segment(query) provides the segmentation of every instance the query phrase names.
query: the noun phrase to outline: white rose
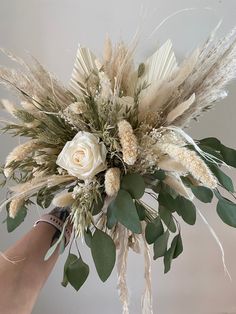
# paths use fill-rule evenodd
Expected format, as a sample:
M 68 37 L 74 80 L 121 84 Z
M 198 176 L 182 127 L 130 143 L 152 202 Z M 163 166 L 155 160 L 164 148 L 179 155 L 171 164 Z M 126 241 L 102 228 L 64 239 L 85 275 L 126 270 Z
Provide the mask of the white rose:
M 69 174 L 83 180 L 90 179 L 94 177 L 98 173 L 105 170 L 107 168 L 106 161 L 106 157 L 107 151 L 104 143 L 99 143 L 99 139 L 91 133 L 82 131 L 77 133 L 77 134 L 71 141 L 67 142 L 63 149 L 59 155 L 56 163 L 62 168 L 68 171 Z

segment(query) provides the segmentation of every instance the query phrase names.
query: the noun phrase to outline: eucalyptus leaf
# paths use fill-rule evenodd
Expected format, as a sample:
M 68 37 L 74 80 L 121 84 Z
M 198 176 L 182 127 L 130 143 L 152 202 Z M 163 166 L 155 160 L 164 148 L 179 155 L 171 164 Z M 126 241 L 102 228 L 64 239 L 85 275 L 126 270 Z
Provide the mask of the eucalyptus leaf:
M 176 210 L 176 202 L 174 198 L 168 193 L 167 193 L 162 190 L 161 190 L 158 196 L 158 201 L 160 205 L 162 205 L 170 211 L 173 212 Z
M 66 245 L 65 241 L 66 241 L 64 236 L 61 240 L 61 242 L 59 244 L 59 253 L 60 255 L 64 253 L 65 249 L 65 243 Z
M 170 234 L 168 230 L 167 230 L 155 240 L 153 248 L 154 250 L 154 260 L 155 260 L 160 257 L 164 256 L 167 250 L 168 241 Z
M 68 265 L 77 260 L 77 256 L 73 254 L 69 254 L 65 263 L 64 268 L 63 279 L 61 283 L 63 287 L 66 287 L 68 284 L 68 279 L 66 273 Z
M 83 261 L 81 257 L 79 258 L 76 256 L 72 254 L 68 255 L 72 257 L 69 258 L 69 261 L 66 268 L 66 277 L 68 281 L 74 288 L 77 292 L 80 289 L 85 282 L 89 274 L 89 266 Z
M 159 207 L 159 215 L 162 220 L 165 224 L 168 229 L 172 232 L 175 233 L 176 231 L 176 226 L 174 220 L 172 216 L 172 214 L 168 209 L 161 205 Z
M 152 221 L 147 223 L 145 230 L 145 237 L 148 244 L 150 244 L 154 243 L 156 239 L 164 233 L 164 230 L 163 225 L 160 218 L 158 217 Z
M 145 184 L 144 180 L 141 175 L 137 174 L 138 173 L 134 173 L 132 174 L 128 174 L 123 177 L 121 184 L 121 188 L 126 191 L 131 195 L 133 199 L 140 199 L 143 195 L 145 191 Z
M 222 144 L 218 139 L 212 137 L 210 138 L 203 139 L 199 142 L 202 144 L 206 146 L 210 147 L 216 151 L 220 152 L 221 155 L 224 162 L 233 167 L 236 168 L 236 150 L 228 147 Z
M 108 210 L 111 211 L 112 215 L 114 214 L 114 215 L 119 222 L 130 230 L 135 233 L 141 233 L 142 231 L 141 225 L 137 211 L 133 200 L 130 194 L 126 191 L 121 189 L 118 193 L 116 198 L 109 206 Z
M 144 206 L 140 203 L 136 201 L 135 202 L 136 209 L 140 220 L 141 221 L 145 220 L 146 216 L 146 211 Z
M 192 186 L 191 189 L 196 198 L 197 198 L 201 201 L 205 203 L 210 203 L 212 200 L 214 195 L 211 189 L 208 188 L 203 186 Z
M 235 204 L 228 200 L 222 198 L 222 199 L 219 200 L 217 206 L 217 212 L 220 218 L 221 218 L 223 222 L 232 227 L 236 228 L 236 204 Z
M 183 251 L 183 245 L 181 235 L 179 232 L 178 236 L 177 234 L 175 238 L 176 238 L 175 242 L 176 240 L 175 252 L 174 250 L 173 258 L 177 258 Z
M 91 210 L 93 216 L 94 216 L 100 213 L 104 204 L 104 198 L 100 199 L 102 198 L 98 198 L 97 200 L 94 200 L 92 208 L 92 212 Z
M 196 209 L 194 204 L 189 200 L 181 196 L 178 196 L 177 198 L 178 206 L 176 210 L 176 211 L 180 217 L 181 216 L 185 222 L 191 225 L 194 225 L 196 221 Z
M 53 255 L 56 250 L 58 246 L 61 242 L 64 236 L 65 230 L 67 223 L 67 221 L 66 221 L 63 226 L 63 228 L 59 238 L 57 240 L 48 250 L 44 258 L 45 262 L 46 261 Z
M 88 228 L 89 229 L 85 230 L 84 235 L 85 242 L 88 247 L 91 248 L 92 234 L 91 230 Z
M 231 178 L 227 175 L 218 167 L 212 164 L 213 165 L 209 165 L 210 168 L 213 173 L 216 177 L 218 179 L 219 183 L 221 183 L 225 189 L 231 192 L 234 192 L 234 188 L 233 183 Z
M 6 220 L 7 226 L 7 230 L 9 233 L 15 230 L 24 220 L 27 214 L 27 209 L 24 205 L 18 212 L 15 218 L 11 218 L 8 213 L 8 215 Z
M 108 208 L 107 211 L 107 221 L 106 225 L 108 229 L 112 229 L 118 221 L 115 215 L 115 211 L 113 209 L 112 203 Z
M 155 178 L 161 181 L 165 179 L 166 177 L 165 171 L 161 170 L 156 170 L 153 175 Z
M 203 145 L 202 146 L 200 143 L 199 148 L 202 150 L 207 153 L 212 155 L 222 161 L 223 161 L 223 157 L 219 151 L 207 146 Z
M 164 256 L 164 267 L 165 265 L 164 273 L 166 273 L 170 270 L 173 258 L 174 258 L 175 253 L 177 245 L 178 239 L 178 235 L 174 237 L 172 241 L 171 246 L 166 252 Z
M 114 242 L 111 237 L 104 232 L 98 229 L 96 229 L 91 242 L 91 249 L 92 255 L 96 268 L 98 274 L 101 280 L 104 282 L 107 280 L 113 270 L 116 258 L 116 250 Z

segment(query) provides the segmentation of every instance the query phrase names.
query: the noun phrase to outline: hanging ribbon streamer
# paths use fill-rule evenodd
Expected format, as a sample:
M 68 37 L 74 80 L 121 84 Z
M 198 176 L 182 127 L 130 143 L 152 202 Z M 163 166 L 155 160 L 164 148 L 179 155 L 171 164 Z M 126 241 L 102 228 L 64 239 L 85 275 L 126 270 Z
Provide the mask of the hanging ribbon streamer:
M 153 314 L 152 297 L 152 293 L 151 274 L 151 256 L 150 249 L 146 241 L 144 231 L 142 234 L 144 246 L 143 248 L 144 250 L 144 264 L 145 270 L 144 274 L 145 282 L 145 287 L 141 302 L 142 310 L 142 314 Z
M 129 246 L 128 239 L 129 236 L 128 231 L 125 227 L 119 224 L 118 226 L 119 230 L 118 231 L 119 235 L 118 240 L 119 238 L 119 251 L 117 261 L 118 285 L 117 283 L 120 299 L 123 309 L 122 313 L 125 314 L 129 314 L 129 295 L 126 277 L 127 271 L 127 263 Z

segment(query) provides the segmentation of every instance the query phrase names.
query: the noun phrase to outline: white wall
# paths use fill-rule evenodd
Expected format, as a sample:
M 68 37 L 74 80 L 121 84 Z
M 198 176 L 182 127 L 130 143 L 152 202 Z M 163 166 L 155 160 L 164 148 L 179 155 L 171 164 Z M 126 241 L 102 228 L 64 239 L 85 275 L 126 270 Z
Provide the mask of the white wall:
M 183 56 L 205 38 L 222 17 L 224 22 L 220 32 L 222 34 L 234 26 L 236 18 L 236 0 L 221 1 L 167 0 L 163 1 L 151 0 L 147 1 L 133 0 L 108 1 L 76 0 L 0 0 L 0 46 L 7 48 L 22 56 L 26 50 L 36 57 L 61 79 L 66 83 L 69 79 L 78 42 L 92 48 L 99 54 L 102 50 L 103 39 L 108 32 L 114 41 L 122 38 L 126 40 L 131 39 L 137 27 L 141 25 L 141 36 L 138 52 L 139 61 L 159 44 L 168 38 L 172 39 L 178 56 Z M 176 260 L 170 273 L 164 276 L 162 261 L 153 263 L 153 279 L 154 313 L 171 314 L 236 313 L 236 230 L 224 225 L 217 216 L 213 205 L 203 206 L 198 204 L 218 234 L 224 246 L 227 264 L 232 276 L 232 283 L 225 277 L 221 261 L 220 251 L 205 225 L 199 217 L 195 229 L 183 224 L 184 252 L 181 257 Z M 89 261 L 92 270 L 88 281 L 78 294 L 70 288 L 65 289 L 60 286 L 65 256 L 61 258 L 41 294 L 33 313 L 82 314 L 120 314 L 121 310 L 116 291 L 116 276 L 115 271 L 106 284 L 100 282 L 95 272 L 89 252 L 84 249 L 85 259 Z M 235 138 L 236 127 L 235 122 L 235 91 L 236 81 L 229 88 L 229 97 L 201 119 L 199 123 L 192 126 L 191 133 L 195 138 L 215 136 L 227 144 L 236 147 Z M 142 257 L 130 253 L 128 281 L 129 280 L 131 295 L 131 313 L 140 313 L 139 300 L 142 291 L 143 277 L 143 266 Z M 26 221 L 15 233 L 8 235 L 4 224 L 0 228 L 0 250 L 3 250 L 28 230 L 39 214 L 35 209 L 28 217 Z M 164 18 L 177 10 L 194 7 L 198 10 L 186 12 L 173 18 L 149 39 L 149 35 Z M 1 147 L 0 161 L 3 161 L 7 153 L 15 144 L 15 140 L 3 135 L 0 139 Z M 7 64 L 6 59 L 0 55 L 0 64 Z M 1 88 L 0 97 L 4 97 L 5 93 Z M 5 191 L 2 191 L 1 198 L 5 198 Z M 1 213 L 1 220 L 5 218 L 5 213 Z

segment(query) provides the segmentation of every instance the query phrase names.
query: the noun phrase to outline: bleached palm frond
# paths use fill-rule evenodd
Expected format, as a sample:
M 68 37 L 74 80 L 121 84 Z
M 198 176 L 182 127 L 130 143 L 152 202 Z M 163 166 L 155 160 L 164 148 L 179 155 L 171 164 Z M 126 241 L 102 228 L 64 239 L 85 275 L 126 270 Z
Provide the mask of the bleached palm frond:
M 141 117 L 142 118 L 143 113 L 148 111 L 151 112 L 163 112 L 163 119 L 164 121 L 166 116 L 175 106 L 172 108 L 170 105 L 173 95 L 178 90 L 180 85 L 188 78 L 194 69 L 198 59 L 199 55 L 199 49 L 196 49 L 172 74 L 171 78 L 168 80 L 164 80 L 152 88 L 141 101 L 140 107 Z M 187 97 L 181 102 L 185 101 L 189 97 Z M 174 100 L 177 98 L 175 96 Z
M 96 57 L 88 48 L 79 46 L 77 53 L 75 62 L 74 67 L 72 72 L 72 76 L 70 82 L 69 87 L 71 91 L 75 96 L 79 96 L 81 95 L 82 87 L 88 79 L 91 74 L 93 73 L 97 73 L 97 68 L 95 60 L 96 60 Z
M 147 59 L 145 63 L 144 62 L 145 70 L 144 75 L 141 76 L 138 81 L 138 84 L 142 85 L 145 81 L 146 84 L 151 86 L 154 82 L 161 81 L 169 78 L 173 73 L 173 72 L 177 67 L 177 63 L 174 52 L 173 51 L 172 42 L 169 40 L 158 49 L 156 51 L 151 57 Z

